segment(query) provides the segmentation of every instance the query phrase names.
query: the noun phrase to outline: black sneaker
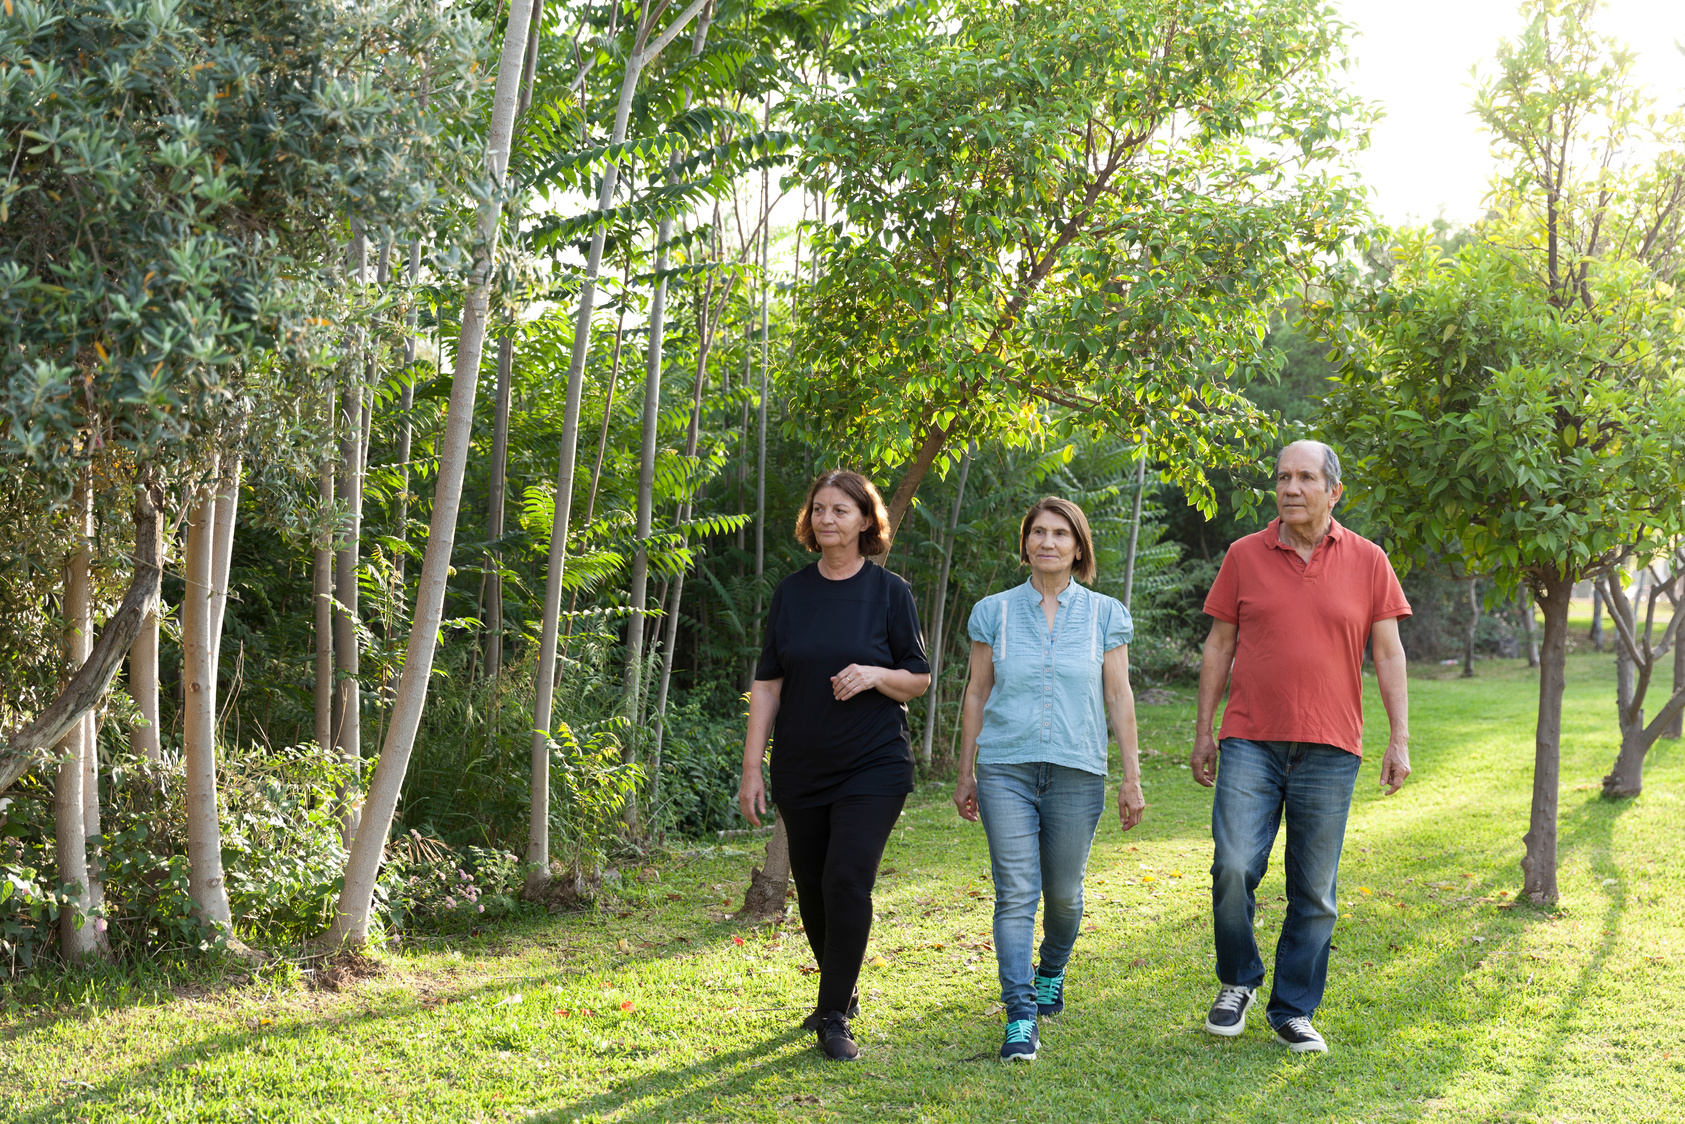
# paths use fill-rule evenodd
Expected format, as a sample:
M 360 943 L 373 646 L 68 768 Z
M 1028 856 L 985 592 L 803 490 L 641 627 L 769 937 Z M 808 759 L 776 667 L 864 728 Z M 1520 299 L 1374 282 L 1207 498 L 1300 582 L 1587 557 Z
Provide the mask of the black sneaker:
M 852 1036 L 847 1018 L 842 1012 L 830 1011 L 823 1014 L 817 1035 L 819 1048 L 832 1060 L 852 1061 L 858 1058 L 859 1050 Z
M 812 1012 L 806 1017 L 801 1025 L 802 1029 L 812 1032 L 818 1032 L 822 1025 L 822 1014 L 817 1005 Z M 859 1017 L 860 1011 L 860 1000 L 857 986 L 853 991 L 845 1016 L 850 1019 Z
M 1242 986 L 1223 985 L 1218 996 L 1210 1008 L 1204 1027 L 1207 1032 L 1217 1036 L 1232 1037 L 1242 1034 L 1245 1030 L 1247 1013 L 1255 1001 L 1255 989 Z
M 1288 1047 L 1292 1053 L 1311 1052 L 1327 1052 L 1328 1047 L 1324 1039 L 1315 1029 L 1308 1017 L 1294 1017 L 1286 1020 L 1274 1028 L 1276 1039 Z
M 1007 1023 L 1004 1039 L 999 1054 L 1001 1061 L 1032 1061 L 1036 1058 L 1039 1046 L 1039 1032 L 1036 1020 L 1032 1019 L 1012 1020 Z
M 1065 975 L 1063 970 L 1056 976 L 1044 976 L 1038 969 L 1034 979 L 1036 994 L 1038 1016 L 1050 1016 L 1060 1014 L 1064 1008 L 1064 989 Z

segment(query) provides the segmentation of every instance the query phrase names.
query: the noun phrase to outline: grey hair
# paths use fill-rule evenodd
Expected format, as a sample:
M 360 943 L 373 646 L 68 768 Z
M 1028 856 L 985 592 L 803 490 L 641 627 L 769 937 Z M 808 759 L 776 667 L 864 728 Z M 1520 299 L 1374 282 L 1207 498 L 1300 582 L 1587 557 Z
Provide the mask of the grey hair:
M 1322 469 L 1325 482 L 1331 490 L 1341 484 L 1341 465 L 1337 453 L 1327 443 L 1309 439 L 1294 442 L 1283 448 L 1278 455 L 1276 463 L 1276 470 L 1279 475 L 1281 457 L 1288 449 L 1300 444 L 1315 446 L 1321 450 L 1323 459 Z

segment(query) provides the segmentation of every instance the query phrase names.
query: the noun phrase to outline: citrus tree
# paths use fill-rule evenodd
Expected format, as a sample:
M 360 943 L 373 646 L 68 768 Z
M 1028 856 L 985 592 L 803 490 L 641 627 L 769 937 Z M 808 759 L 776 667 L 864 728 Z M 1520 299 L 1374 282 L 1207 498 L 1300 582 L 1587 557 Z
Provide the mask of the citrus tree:
M 1526 584 L 1544 613 L 1532 807 L 1524 860 L 1525 890 L 1538 903 L 1555 900 L 1558 775 L 1569 600 L 1574 583 L 1667 551 L 1685 526 L 1685 311 L 1672 284 L 1679 268 L 1685 117 L 1654 117 L 1628 73 L 1632 57 L 1589 26 L 1596 4 L 1534 0 L 1522 35 L 1500 47 L 1498 72 L 1478 94 L 1477 110 L 1507 153 L 1507 173 L 1494 190 L 1495 211 L 1473 240 L 1446 254 L 1425 231 L 1403 232 L 1392 246 L 1390 268 L 1364 282 L 1349 274 L 1336 284 L 1337 299 L 1319 310 L 1341 347 L 1343 366 L 1322 420 L 1354 464 L 1355 492 L 1397 560 L 1422 564 L 1435 555 L 1461 559 L 1467 573 L 1492 575 L 1500 589 Z

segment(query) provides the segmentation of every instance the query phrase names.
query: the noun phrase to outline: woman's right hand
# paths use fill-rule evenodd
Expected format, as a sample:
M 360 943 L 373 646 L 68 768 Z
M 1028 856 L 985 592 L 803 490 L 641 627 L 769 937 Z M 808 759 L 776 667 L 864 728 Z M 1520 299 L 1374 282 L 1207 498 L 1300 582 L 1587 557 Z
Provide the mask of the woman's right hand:
M 975 777 L 962 774 L 957 781 L 953 800 L 961 817 L 975 823 L 979 818 L 977 803 L 977 786 Z
M 760 816 L 767 814 L 767 802 L 764 781 L 758 769 L 753 772 L 746 771 L 741 775 L 738 797 L 740 810 L 754 827 L 761 827 Z

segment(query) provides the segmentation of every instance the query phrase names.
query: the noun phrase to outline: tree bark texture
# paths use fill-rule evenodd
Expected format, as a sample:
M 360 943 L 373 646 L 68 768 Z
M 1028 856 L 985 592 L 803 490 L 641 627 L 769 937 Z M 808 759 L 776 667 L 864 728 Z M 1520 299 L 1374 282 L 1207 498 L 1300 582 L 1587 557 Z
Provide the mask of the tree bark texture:
M 410 635 L 389 729 L 365 798 L 361 819 L 351 846 L 334 921 L 322 942 L 329 947 L 366 944 L 374 889 L 426 699 L 443 607 L 470 442 L 481 355 L 487 326 L 490 280 L 497 249 L 501 204 L 496 199 L 479 208 L 476 243 L 482 247 L 466 289 L 445 431 L 439 446 L 439 464 L 429 536 L 419 579 Z M 500 58 L 487 141 L 486 164 L 495 182 L 503 184 L 507 166 L 532 0 L 512 0 Z
M 213 651 L 218 639 L 211 633 L 214 605 L 216 490 L 214 485 L 207 485 L 190 509 L 184 565 L 186 584 L 182 608 L 184 761 L 190 878 L 189 892 L 200 918 L 226 930 L 232 923 L 221 858 L 215 737 L 217 692 Z
M 1126 609 L 1131 608 L 1133 585 L 1136 567 L 1143 502 L 1147 459 L 1144 451 L 1139 451 L 1139 457 L 1125 567 L 1123 604 Z
M 752 921 L 774 920 L 783 917 L 791 878 L 787 833 L 781 811 L 776 811 L 773 832 L 768 843 L 764 865 L 752 868 L 750 883 L 738 917 Z
M 1529 593 L 1524 589 L 1519 599 L 1519 605 L 1524 636 L 1525 650 L 1529 668 L 1539 668 L 1540 659 L 1538 639 L 1536 632 L 1533 602 Z
M 514 340 L 506 334 L 499 342 L 497 396 L 495 404 L 491 475 L 488 489 L 487 538 L 495 543 L 504 533 L 508 447 L 514 353 Z M 503 661 L 503 588 L 501 574 L 501 548 L 494 547 L 487 555 L 487 617 L 487 668 L 494 676 L 500 672 Z
M 1476 635 L 1480 617 L 1481 607 L 1478 591 L 1478 579 L 1471 578 L 1466 581 L 1469 612 L 1469 618 L 1465 633 L 1462 678 L 1474 678 L 1473 663 L 1474 659 Z
M 1637 600 L 1629 599 L 1617 572 L 1602 578 L 1602 591 L 1615 632 L 1617 671 L 1617 707 L 1621 746 L 1613 769 L 1602 780 L 1602 796 L 1613 799 L 1633 797 L 1642 792 L 1644 763 L 1649 749 L 1685 711 L 1685 692 L 1676 685 L 1652 722 L 1646 725 L 1644 704 L 1662 657 L 1678 642 L 1680 624 L 1676 589 L 1685 577 L 1678 569 L 1666 582 L 1652 584 L 1641 625 Z M 1657 641 L 1654 632 L 1656 604 L 1665 595 L 1676 610 Z M 1643 591 L 1643 581 L 1635 584 L 1635 593 Z
M 333 547 L 337 529 L 325 530 L 326 538 L 316 544 L 313 562 L 314 585 L 313 594 L 314 622 L 314 731 L 317 748 L 326 755 L 334 752 L 335 705 L 334 700 L 334 575 L 335 553 Z M 324 519 L 328 518 L 334 510 L 336 488 L 333 462 L 325 458 L 319 466 L 318 497 Z M 326 421 L 330 440 L 336 427 L 335 393 L 330 389 L 327 395 Z
M 545 599 L 536 674 L 533 730 L 531 746 L 531 783 L 526 892 L 539 893 L 549 878 L 549 749 L 562 586 L 565 569 L 566 543 L 571 513 L 580 403 L 597 279 L 607 232 L 601 225 L 593 234 L 586 257 L 571 348 L 553 519 L 546 570 Z M 659 36 L 646 44 L 651 28 L 639 27 L 633 54 L 626 60 L 610 144 L 623 144 L 640 73 L 710 0 L 694 0 Z M 604 170 L 597 201 L 598 213 L 610 210 L 618 175 L 618 166 L 612 163 Z M 525 7 L 521 0 L 514 0 L 509 27 L 515 26 L 516 9 Z M 500 97 L 503 75 L 499 73 Z
M 969 451 L 962 460 L 956 486 L 956 492 L 951 514 L 944 538 L 944 545 L 935 596 L 935 608 L 930 634 L 935 643 L 930 653 L 931 678 L 920 755 L 922 766 L 928 770 L 932 764 L 934 732 L 939 713 L 941 673 L 944 654 L 944 620 L 950 571 L 971 457 Z
M 1557 900 L 1557 812 L 1559 799 L 1561 719 L 1565 677 L 1569 604 L 1573 583 L 1569 577 L 1551 576 L 1541 581 L 1536 591 L 1544 619 L 1541 653 L 1540 686 L 1535 738 L 1535 759 L 1529 829 L 1523 840 L 1526 851 L 1521 863 L 1524 875 L 1524 892 L 1535 904 L 1551 904 Z
M 91 652 L 56 699 L 0 749 L 0 792 L 30 770 L 46 763 L 53 748 L 100 702 L 149 614 L 157 613 L 161 574 L 155 546 L 158 540 L 160 491 L 144 470 L 136 490 L 134 513 L 136 555 L 133 575 L 123 601 L 99 631 Z
M 363 481 L 363 421 L 365 390 L 360 379 L 352 376 L 344 389 L 339 419 L 340 441 L 338 488 L 346 509 L 345 537 L 335 559 L 335 610 L 333 627 L 335 656 L 334 743 L 336 756 L 352 771 L 340 794 L 342 836 L 348 846 L 356 831 L 360 785 L 361 731 L 359 604 L 360 535 Z
M 93 805 L 95 825 L 98 820 L 97 769 L 90 767 L 96 750 L 91 743 L 93 709 L 88 710 L 73 725 L 58 744 L 60 759 L 54 786 L 57 882 L 72 887 L 72 904 L 60 913 L 60 944 L 67 959 L 78 963 L 99 953 L 100 944 L 96 918 L 103 899 L 88 848 L 89 837 L 99 830 L 88 823 L 88 807 Z M 85 470 L 74 492 L 74 540 L 65 564 L 65 655 L 68 667 L 78 670 L 91 655 L 93 623 L 91 576 L 92 498 L 89 473 Z

